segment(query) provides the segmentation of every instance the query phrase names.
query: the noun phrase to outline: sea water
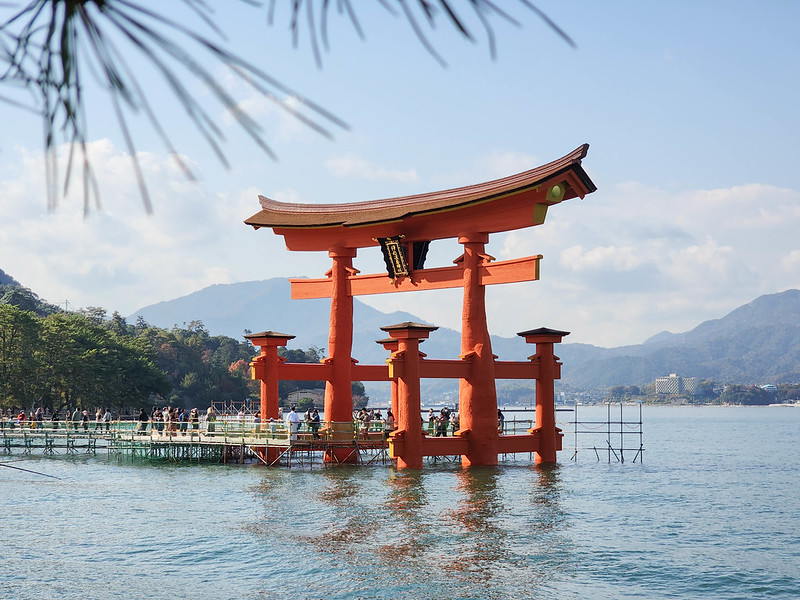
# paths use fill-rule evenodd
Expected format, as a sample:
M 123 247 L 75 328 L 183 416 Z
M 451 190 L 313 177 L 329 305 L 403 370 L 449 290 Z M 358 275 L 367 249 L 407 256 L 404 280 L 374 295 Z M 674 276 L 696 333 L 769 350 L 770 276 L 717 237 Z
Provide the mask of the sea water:
M 303 469 L 267 468 L 256 465 L 181 465 L 120 461 L 103 455 L 54 458 L 3 456 L 0 461 L 57 478 L 0 467 L 0 599 L 171 598 L 242 599 L 609 598 L 800 598 L 800 408 L 762 407 L 643 407 L 645 454 L 623 463 L 602 453 L 580 451 L 575 462 L 568 429 L 557 468 L 536 468 L 523 456 L 494 468 L 462 469 L 457 463 L 439 462 L 419 471 L 400 471 L 381 465 Z M 580 418 L 605 418 L 604 409 L 581 408 Z

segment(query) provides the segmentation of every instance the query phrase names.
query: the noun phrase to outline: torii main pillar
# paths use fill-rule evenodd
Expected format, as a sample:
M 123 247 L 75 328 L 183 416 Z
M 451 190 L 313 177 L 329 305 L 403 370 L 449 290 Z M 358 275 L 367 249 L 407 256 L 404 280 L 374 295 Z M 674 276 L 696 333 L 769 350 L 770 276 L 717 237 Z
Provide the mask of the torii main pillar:
M 333 367 L 333 378 L 325 384 L 324 418 L 329 439 L 337 440 L 352 439 L 352 365 L 353 317 L 353 298 L 348 277 L 354 273 L 352 262 L 357 252 L 355 248 L 341 248 L 329 251 L 329 256 L 332 260 L 332 267 L 330 272 L 331 288 L 331 298 L 328 358 Z M 326 451 L 325 460 L 329 462 L 355 462 L 357 458 L 350 448 L 338 448 L 334 447 Z
M 469 378 L 459 380 L 459 407 L 460 429 L 468 433 L 471 441 L 469 452 L 462 456 L 462 465 L 496 465 L 498 461 L 498 449 L 497 406 L 495 382 L 494 362 L 485 311 L 485 287 L 479 279 L 479 269 L 489 258 L 485 253 L 485 245 L 488 241 L 488 234 L 473 233 L 459 237 L 459 242 L 465 247 L 462 259 L 463 273 L 463 297 L 461 357 L 471 355 L 472 367 Z

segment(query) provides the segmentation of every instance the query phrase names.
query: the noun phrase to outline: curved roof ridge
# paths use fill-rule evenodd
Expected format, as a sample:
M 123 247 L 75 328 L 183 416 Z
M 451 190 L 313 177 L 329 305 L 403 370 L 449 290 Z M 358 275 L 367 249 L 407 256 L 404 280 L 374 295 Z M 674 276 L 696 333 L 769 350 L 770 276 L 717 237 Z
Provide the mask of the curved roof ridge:
M 563 172 L 574 170 L 585 189 L 573 191 L 572 197 L 592 192 L 596 188 L 579 164 L 586 155 L 589 145 L 583 144 L 565 156 L 530 170 L 486 182 L 450 189 L 420 194 L 357 202 L 324 204 L 294 203 L 284 203 L 259 195 L 262 210 L 244 222 L 255 227 L 320 227 L 341 225 L 348 226 L 400 219 L 410 215 L 449 208 L 481 201 L 510 192 L 532 187 Z

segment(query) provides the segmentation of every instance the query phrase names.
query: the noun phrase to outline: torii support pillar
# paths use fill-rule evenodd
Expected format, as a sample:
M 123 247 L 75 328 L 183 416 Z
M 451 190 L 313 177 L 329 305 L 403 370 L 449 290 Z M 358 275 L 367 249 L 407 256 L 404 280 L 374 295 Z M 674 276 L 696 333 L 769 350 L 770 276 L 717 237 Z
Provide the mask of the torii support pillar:
M 525 339 L 527 343 L 536 343 L 536 354 L 529 359 L 539 364 L 539 375 L 536 381 L 535 402 L 536 400 L 535 425 L 531 432 L 539 438 L 538 450 L 534 454 L 535 464 L 556 464 L 556 452 L 561 449 L 562 434 L 555 424 L 554 380 L 561 377 L 561 365 L 554 353 L 554 343 L 560 343 L 569 332 L 561 331 L 545 328 L 539 328 L 517 334 Z
M 278 348 L 287 345 L 288 341 L 296 336 L 270 331 L 243 336 L 260 349 L 260 354 L 250 363 L 252 379 L 260 380 L 260 408 L 262 423 L 271 419 L 279 420 L 279 365 L 286 360 L 278 355 Z M 280 450 L 276 447 L 266 447 L 261 456 L 268 464 L 272 464 L 278 457 Z
M 397 340 L 398 347 L 389 362 L 389 377 L 397 380 L 397 428 L 389 437 L 390 456 L 397 459 L 397 468 L 414 468 L 421 469 L 423 465 L 423 436 L 421 420 L 420 361 L 419 343 L 439 327 L 407 322 L 402 324 L 380 328 L 388 333 L 393 340 Z
M 396 425 L 397 424 L 398 408 L 398 393 L 397 389 L 398 383 L 396 378 L 390 378 L 390 409 Z M 382 345 L 384 349 L 390 352 L 390 356 L 398 351 L 399 345 L 397 339 L 387 338 L 386 339 L 376 340 L 376 342 Z M 388 364 L 392 359 L 387 359 Z M 420 339 L 420 343 L 425 340 Z

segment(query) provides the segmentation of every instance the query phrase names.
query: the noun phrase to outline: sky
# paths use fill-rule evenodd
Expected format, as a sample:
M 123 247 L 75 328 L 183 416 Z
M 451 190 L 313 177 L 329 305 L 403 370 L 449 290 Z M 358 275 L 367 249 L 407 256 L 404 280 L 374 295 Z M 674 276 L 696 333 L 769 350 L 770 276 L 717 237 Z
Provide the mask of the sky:
M 253 230 L 242 222 L 260 209 L 258 194 L 282 201 L 316 203 L 351 202 L 429 192 L 482 182 L 524 171 L 563 156 L 585 142 L 591 145 L 583 164 L 598 191 L 551 207 L 544 225 L 492 236 L 486 251 L 499 260 L 542 254 L 540 281 L 487 287 L 489 331 L 503 336 L 542 326 L 571 331 L 566 341 L 609 347 L 640 343 L 663 331 L 684 332 L 764 295 L 800 287 L 800 118 L 800 35 L 800 4 L 792 1 L 555 2 L 536 3 L 577 45 L 573 48 L 521 3 L 502 3 L 520 25 L 492 17 L 496 55 L 493 59 L 486 33 L 462 2 L 456 3 L 474 35 L 474 43 L 460 37 L 443 18 L 427 37 L 442 61 L 426 50 L 405 20 L 376 4 L 355 3 L 363 40 L 345 16 L 331 12 L 321 68 L 315 61 L 306 26 L 293 44 L 288 9 L 279 2 L 271 25 L 266 10 L 239 2 L 215 3 L 214 23 L 229 36 L 220 43 L 342 120 L 347 128 L 318 117 L 332 136 L 322 136 L 198 53 L 220 83 L 260 127 L 276 159 L 263 152 L 201 85 L 186 77 L 186 86 L 226 136 L 221 146 L 231 168 L 222 165 L 155 72 L 132 51 L 125 54 L 177 150 L 197 178 L 190 181 L 141 115 L 130 115 L 130 127 L 154 211 L 145 211 L 124 139 L 107 96 L 91 77 L 86 88 L 89 150 L 102 200 L 85 214 L 79 176 L 54 210 L 48 210 L 40 118 L 0 102 L 0 268 L 47 301 L 71 308 L 97 306 L 128 316 L 143 306 L 180 297 L 210 285 L 291 276 L 322 277 L 331 264 L 325 253 L 289 253 L 272 230 Z M 380 311 L 405 310 L 435 325 L 460 329 L 460 289 L 361 297 Z M 462 252 L 455 241 L 433 242 L 427 266 L 446 266 Z M 384 270 L 377 249 L 361 250 L 354 264 L 363 274 Z M 249 329 L 292 329 L 266 307 Z M 174 3 L 171 16 L 210 35 L 216 35 Z M 289 106 L 298 106 L 295 96 L 278 94 Z M 62 168 L 68 148 L 59 146 Z

